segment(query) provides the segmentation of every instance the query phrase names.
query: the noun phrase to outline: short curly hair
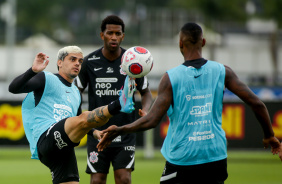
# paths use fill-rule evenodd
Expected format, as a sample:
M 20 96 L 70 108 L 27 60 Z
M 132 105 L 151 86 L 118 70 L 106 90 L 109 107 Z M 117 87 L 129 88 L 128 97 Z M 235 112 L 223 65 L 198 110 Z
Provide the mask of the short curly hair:
M 200 40 L 203 33 L 202 29 L 198 24 L 194 23 L 187 23 L 181 28 L 181 32 L 186 36 L 187 36 L 189 42 L 193 44 L 195 44 Z
M 104 32 L 106 30 L 106 26 L 107 24 L 120 25 L 122 26 L 122 30 L 123 34 L 125 30 L 125 25 L 122 19 L 119 17 L 115 15 L 111 15 L 107 16 L 102 22 L 101 25 L 101 32 Z

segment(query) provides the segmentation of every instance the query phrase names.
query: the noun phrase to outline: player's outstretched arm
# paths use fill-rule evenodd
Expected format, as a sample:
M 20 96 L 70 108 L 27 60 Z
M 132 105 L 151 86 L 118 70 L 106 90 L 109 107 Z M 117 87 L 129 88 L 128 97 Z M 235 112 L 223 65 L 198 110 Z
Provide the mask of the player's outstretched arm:
M 277 142 L 279 142 L 279 141 L 276 137 L 272 136 L 274 137 L 264 138 L 263 140 L 263 144 L 265 149 L 269 147 L 270 144 L 271 148 L 271 152 L 274 154 L 272 155 L 280 153 L 282 150 L 282 148 L 280 144 L 278 145 L 280 146 L 277 146 Z M 279 154 L 280 160 L 281 158 Z
M 50 57 L 43 53 L 38 53 L 35 57 L 35 58 L 33 62 L 32 69 L 35 73 L 38 73 L 44 70 L 47 66 L 49 62 L 48 58 Z
M 49 58 L 46 54 L 40 53 L 38 53 L 34 59 L 32 67 L 25 72 L 14 79 L 9 86 L 9 92 L 16 94 L 19 93 L 26 93 L 40 89 L 44 89 L 45 83 L 45 76 L 43 73 L 39 73 L 45 69 L 49 62 L 48 58 Z
M 104 136 L 97 146 L 98 150 L 101 151 L 109 145 L 114 138 L 121 134 L 131 133 L 132 132 L 143 131 L 156 127 L 159 123 L 161 119 L 166 113 L 169 107 L 172 102 L 172 89 L 170 81 L 168 76 L 167 73 L 162 77 L 159 87 L 158 91 L 158 95 L 148 114 L 133 122 L 133 123 L 118 127 L 114 125 L 111 126 L 105 130 L 103 130 Z
M 263 141 L 264 147 L 267 147 L 269 144 L 272 148 L 272 153 L 275 154 L 280 150 L 280 144 L 279 140 L 275 137 L 274 138 L 274 133 L 272 127 L 270 117 L 267 109 L 265 105 L 251 90 L 248 86 L 241 81 L 239 79 L 237 76 L 230 67 L 226 66 L 225 65 L 226 73 L 225 82 L 225 86 L 232 92 L 235 94 L 241 99 L 248 105 L 250 106 L 261 126 L 264 134 L 264 138 Z

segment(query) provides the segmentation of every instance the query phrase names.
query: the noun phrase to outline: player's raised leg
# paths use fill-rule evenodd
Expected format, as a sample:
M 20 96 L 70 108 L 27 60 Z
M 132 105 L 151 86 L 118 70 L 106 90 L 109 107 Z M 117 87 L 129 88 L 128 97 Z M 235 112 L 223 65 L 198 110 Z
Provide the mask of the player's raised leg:
M 68 118 L 66 121 L 65 126 L 65 130 L 72 142 L 76 143 L 78 142 L 93 128 L 99 127 L 107 123 L 108 121 L 112 116 L 109 112 L 108 110 L 108 106 L 104 106 L 97 108 L 92 111 L 85 111 L 78 116 Z
M 108 122 L 109 118 L 111 118 L 114 114 L 110 114 L 108 107 L 113 104 L 111 102 L 111 104 L 97 108 L 92 111 L 85 111 L 81 114 L 79 116 L 71 117 L 66 120 L 65 126 L 65 130 L 72 142 L 77 143 L 90 131 L 90 129 L 102 126 Z M 136 91 L 135 81 L 134 79 L 128 76 L 127 76 L 125 80 L 123 89 L 121 90 L 119 100 L 114 101 L 115 105 L 115 109 L 121 111 L 121 112 L 130 113 L 135 109 L 134 107 L 133 96 L 135 89 Z

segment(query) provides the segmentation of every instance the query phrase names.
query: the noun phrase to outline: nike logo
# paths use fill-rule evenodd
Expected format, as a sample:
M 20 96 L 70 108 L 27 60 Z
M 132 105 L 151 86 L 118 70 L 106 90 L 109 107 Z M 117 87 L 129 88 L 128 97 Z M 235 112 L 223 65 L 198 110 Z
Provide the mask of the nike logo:
M 102 67 L 100 68 L 94 68 L 94 71 L 97 71 L 102 69 Z
M 95 60 L 100 59 L 100 57 L 96 57 L 94 54 L 92 58 L 88 58 L 88 60 Z
M 134 156 L 134 154 L 130 155 L 131 158 L 135 157 Z
M 201 76 L 203 74 L 199 74 L 201 75 L 194 76 L 194 78 L 197 78 Z
M 66 93 L 70 93 L 72 92 L 66 91 Z

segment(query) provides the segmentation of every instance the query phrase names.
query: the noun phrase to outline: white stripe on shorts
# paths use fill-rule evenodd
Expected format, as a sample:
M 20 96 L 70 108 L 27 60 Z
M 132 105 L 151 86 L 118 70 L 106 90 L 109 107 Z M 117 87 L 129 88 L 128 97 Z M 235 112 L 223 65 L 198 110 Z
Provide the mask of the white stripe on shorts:
M 92 173 L 96 173 L 98 172 L 94 169 L 89 160 L 89 157 L 87 155 L 87 164 L 90 169 Z
M 134 162 L 135 156 L 135 155 L 134 153 L 131 157 L 132 159 L 128 165 L 125 167 L 128 169 L 130 169 Z
M 165 176 L 162 176 L 160 179 L 160 181 L 165 181 L 170 179 L 176 177 L 177 173 L 177 172 L 173 173 Z

